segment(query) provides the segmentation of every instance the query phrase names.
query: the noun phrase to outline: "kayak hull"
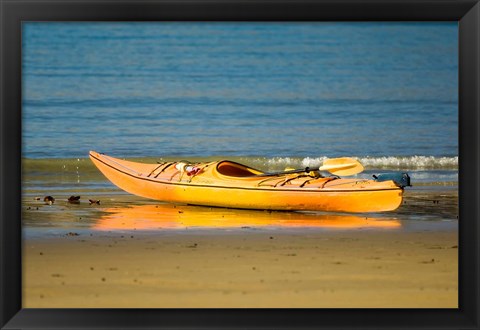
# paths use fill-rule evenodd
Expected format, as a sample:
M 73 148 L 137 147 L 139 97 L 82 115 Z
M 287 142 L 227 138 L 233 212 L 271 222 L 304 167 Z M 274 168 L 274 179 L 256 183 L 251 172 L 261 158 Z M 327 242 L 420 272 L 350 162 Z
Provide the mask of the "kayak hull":
M 138 196 L 156 200 L 174 203 L 209 206 L 247 209 L 280 210 L 330 211 L 335 212 L 375 212 L 390 211 L 398 208 L 402 201 L 403 190 L 393 184 L 380 186 L 376 188 L 362 189 L 362 187 L 337 189 L 300 188 L 295 186 L 276 187 L 264 186 L 253 186 L 249 180 L 237 182 L 234 181 L 228 185 L 213 178 L 208 177 L 197 180 L 182 180 L 172 179 L 168 180 L 168 176 L 156 176 L 154 170 L 159 164 L 145 164 L 130 162 L 91 152 L 89 157 L 96 166 L 110 181 L 121 189 Z

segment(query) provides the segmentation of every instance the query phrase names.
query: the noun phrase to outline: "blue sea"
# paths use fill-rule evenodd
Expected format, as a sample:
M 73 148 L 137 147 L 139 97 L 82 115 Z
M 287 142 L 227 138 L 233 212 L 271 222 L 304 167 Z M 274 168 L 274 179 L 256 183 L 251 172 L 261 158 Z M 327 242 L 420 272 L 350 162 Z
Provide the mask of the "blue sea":
M 250 157 L 283 162 L 289 158 L 305 161 L 325 157 L 352 156 L 378 163 L 420 162 L 434 168 L 456 168 L 458 157 L 458 27 L 456 23 L 359 23 L 309 22 L 305 23 L 229 22 L 81 23 L 23 22 L 23 108 L 23 157 L 30 159 L 58 158 L 63 159 L 85 159 L 90 149 L 121 157 Z

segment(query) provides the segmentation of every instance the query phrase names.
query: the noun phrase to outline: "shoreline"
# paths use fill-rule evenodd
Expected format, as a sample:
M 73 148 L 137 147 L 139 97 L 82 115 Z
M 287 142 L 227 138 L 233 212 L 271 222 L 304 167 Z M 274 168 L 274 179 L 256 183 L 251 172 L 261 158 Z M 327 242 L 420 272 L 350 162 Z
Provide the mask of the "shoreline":
M 436 220 L 447 221 L 458 221 L 458 189 L 437 189 L 410 189 L 405 191 L 402 205 L 395 211 L 380 213 L 351 213 L 276 211 L 248 210 L 163 203 L 138 197 L 121 192 L 101 191 L 81 193 L 82 197 L 79 204 L 67 203 L 67 197 L 79 193 L 73 190 L 53 195 L 57 198 L 53 205 L 46 205 L 41 198 L 29 193 L 25 194 L 22 203 L 22 224 L 24 229 L 67 227 L 72 229 L 111 230 L 151 230 L 195 228 L 238 228 L 245 227 L 313 228 L 377 228 L 400 227 L 402 223 L 428 223 L 433 227 Z M 100 205 L 89 205 L 88 198 L 101 199 Z

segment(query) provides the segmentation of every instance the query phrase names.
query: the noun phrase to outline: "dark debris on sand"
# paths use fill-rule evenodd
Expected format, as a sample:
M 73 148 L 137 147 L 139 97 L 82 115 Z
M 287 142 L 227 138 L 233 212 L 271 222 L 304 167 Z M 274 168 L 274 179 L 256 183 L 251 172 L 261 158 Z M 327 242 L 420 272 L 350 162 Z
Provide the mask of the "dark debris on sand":
M 44 199 L 43 199 L 46 204 L 51 205 L 55 202 L 55 198 L 51 196 L 45 196 Z
M 80 203 L 80 196 L 73 196 L 73 195 L 69 197 L 68 200 L 69 203 L 73 203 L 77 204 Z

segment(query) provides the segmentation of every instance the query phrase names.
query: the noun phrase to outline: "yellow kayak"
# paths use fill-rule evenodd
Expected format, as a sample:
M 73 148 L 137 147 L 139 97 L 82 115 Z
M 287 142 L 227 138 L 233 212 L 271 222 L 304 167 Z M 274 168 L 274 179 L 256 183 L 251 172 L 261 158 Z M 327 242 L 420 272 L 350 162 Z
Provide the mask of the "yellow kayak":
M 100 171 L 114 184 L 129 193 L 151 199 L 173 203 L 247 209 L 328 211 L 341 212 L 380 212 L 394 210 L 399 207 L 402 201 L 404 185 L 395 180 L 385 179 L 371 180 L 351 178 L 341 178 L 335 175 L 325 177 L 314 171 L 290 171 L 278 173 L 266 173 L 238 163 L 226 160 L 207 163 L 168 162 L 155 164 L 147 164 L 123 160 L 91 151 L 90 158 Z M 327 165 L 322 168 L 333 173 L 332 168 L 337 167 L 339 173 L 347 173 L 346 169 L 350 164 Z

